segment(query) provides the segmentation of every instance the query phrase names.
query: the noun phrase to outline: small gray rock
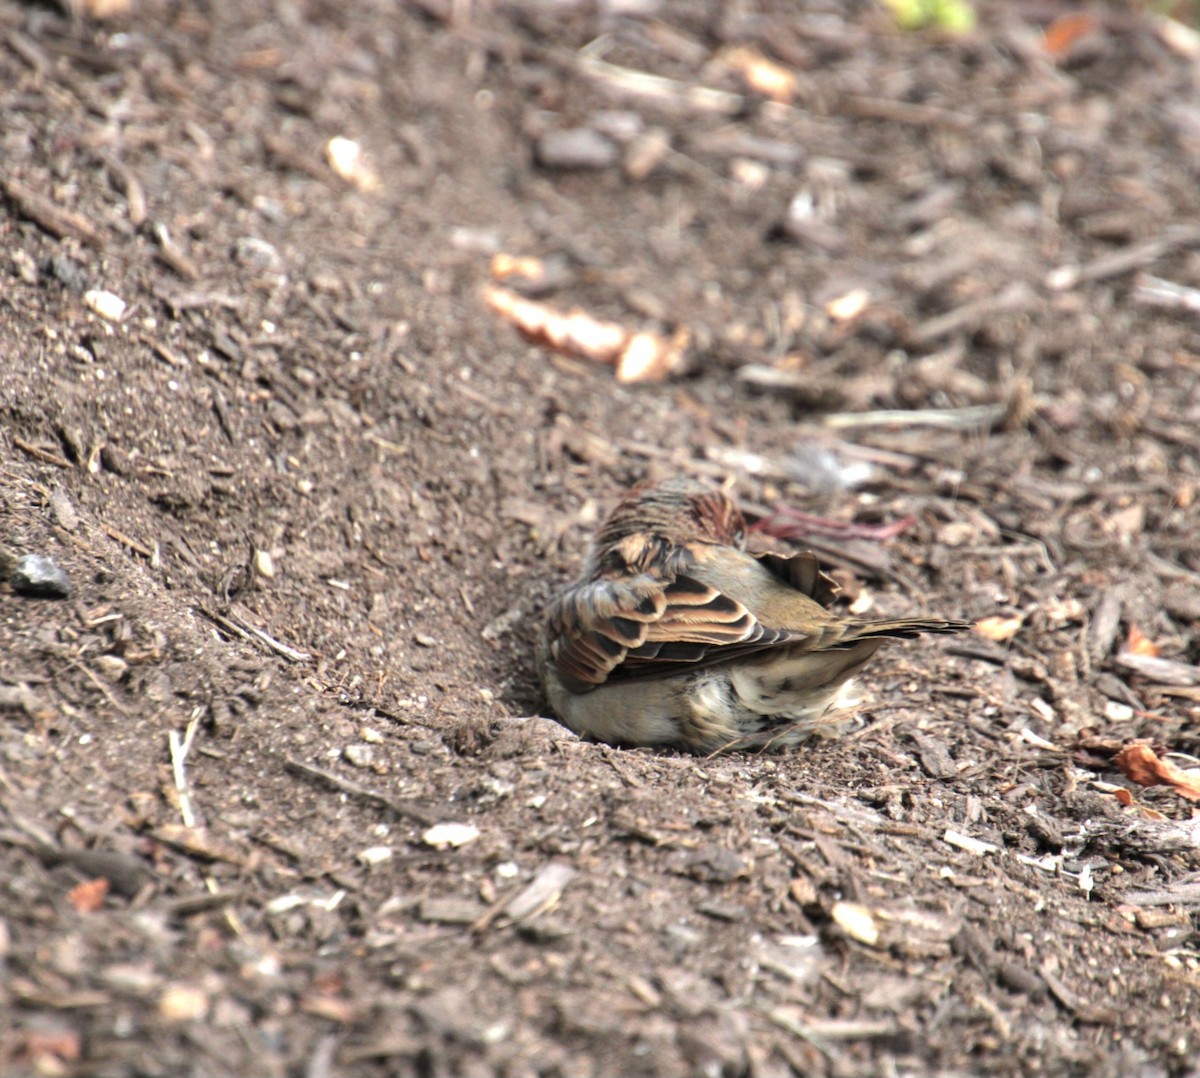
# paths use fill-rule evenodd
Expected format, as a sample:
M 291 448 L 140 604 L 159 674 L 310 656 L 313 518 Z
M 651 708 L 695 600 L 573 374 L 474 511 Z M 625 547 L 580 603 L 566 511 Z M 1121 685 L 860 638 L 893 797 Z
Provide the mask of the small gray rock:
M 66 573 L 48 557 L 38 554 L 28 554 L 19 558 L 10 577 L 10 582 L 18 594 L 33 597 L 58 598 L 69 598 L 73 591 Z
M 238 238 L 234 247 L 234 257 L 241 264 L 251 269 L 272 272 L 281 272 L 284 266 L 284 261 L 278 250 L 271 244 L 259 238 L 246 236 Z

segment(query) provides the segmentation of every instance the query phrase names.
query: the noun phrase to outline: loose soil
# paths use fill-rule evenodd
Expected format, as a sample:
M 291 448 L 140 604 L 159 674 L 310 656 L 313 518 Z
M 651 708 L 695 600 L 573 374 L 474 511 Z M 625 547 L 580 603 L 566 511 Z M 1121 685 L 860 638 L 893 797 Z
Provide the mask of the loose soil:
M 1135 786 L 1113 762 L 1137 738 L 1186 769 L 1200 751 L 1200 331 L 1200 83 L 1194 41 L 1147 13 L 1097 6 L 1072 25 L 1054 3 L 979 3 L 979 27 L 963 37 L 900 31 L 876 4 L 648 0 L 632 3 L 146 3 L 105 24 L 1 0 L 0 539 L 8 557 L 44 553 L 70 575 L 71 599 L 31 598 L 0 584 L 0 1073 L 16 1075 L 1195 1075 L 1200 1028 L 1200 822 L 1174 786 Z M 727 479 L 753 513 L 787 506 L 860 527 L 800 537 L 830 562 L 857 608 L 984 619 L 988 634 L 891 646 L 863 680 L 862 723 L 851 735 L 788 754 L 699 758 L 583 743 L 546 716 L 531 658 L 542 603 L 579 565 L 591 526 L 628 482 L 680 472 Z M 618 384 L 610 367 L 529 345 L 482 302 L 495 253 L 543 259 L 543 278 L 505 280 L 558 312 L 577 308 L 632 330 L 691 335 L 684 366 L 663 383 Z M 334 137 L 355 140 L 365 159 L 335 171 L 326 149 Z M 114 321 L 96 290 L 126 302 Z

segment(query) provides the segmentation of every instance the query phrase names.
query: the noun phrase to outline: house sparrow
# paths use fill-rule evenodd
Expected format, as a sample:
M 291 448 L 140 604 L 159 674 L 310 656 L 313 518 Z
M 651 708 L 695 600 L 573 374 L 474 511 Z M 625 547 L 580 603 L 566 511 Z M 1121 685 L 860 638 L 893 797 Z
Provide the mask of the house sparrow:
M 700 755 L 738 749 L 768 750 L 793 746 L 813 736 L 840 733 L 853 713 L 850 681 L 887 639 L 964 630 L 969 623 L 946 619 L 866 619 L 842 616 L 827 609 L 838 589 L 809 552 L 787 556 L 747 553 L 744 518 L 727 494 L 688 478 L 632 487 L 598 531 L 580 579 L 551 602 L 539 648 L 539 662 L 550 706 L 574 732 L 614 745 L 670 746 Z

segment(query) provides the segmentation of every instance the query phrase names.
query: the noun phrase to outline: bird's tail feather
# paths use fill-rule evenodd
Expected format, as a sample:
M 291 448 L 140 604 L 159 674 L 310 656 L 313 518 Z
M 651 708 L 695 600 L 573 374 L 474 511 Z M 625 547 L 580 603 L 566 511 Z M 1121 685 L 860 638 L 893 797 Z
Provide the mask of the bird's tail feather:
M 954 619 L 936 618 L 904 618 L 900 619 L 864 620 L 847 625 L 845 634 L 847 647 L 856 640 L 873 637 L 904 639 L 912 639 L 924 634 L 945 634 L 961 632 L 971 628 L 971 622 Z

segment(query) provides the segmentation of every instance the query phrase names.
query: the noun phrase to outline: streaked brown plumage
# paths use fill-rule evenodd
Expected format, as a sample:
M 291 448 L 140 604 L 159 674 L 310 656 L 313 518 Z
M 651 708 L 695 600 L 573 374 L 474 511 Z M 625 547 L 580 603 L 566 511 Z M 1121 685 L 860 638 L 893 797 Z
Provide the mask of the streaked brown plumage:
M 631 489 L 599 529 L 580 580 L 561 593 L 549 607 L 539 656 L 549 703 L 564 723 L 576 732 L 614 745 L 666 745 L 701 754 L 737 749 L 771 749 L 791 746 L 817 734 L 836 733 L 853 712 L 848 683 L 887 639 L 963 630 L 968 623 L 947 619 L 865 619 L 844 617 L 827 609 L 837 590 L 810 552 L 787 556 L 747 553 L 743 516 L 727 495 L 692 479 L 675 479 Z

